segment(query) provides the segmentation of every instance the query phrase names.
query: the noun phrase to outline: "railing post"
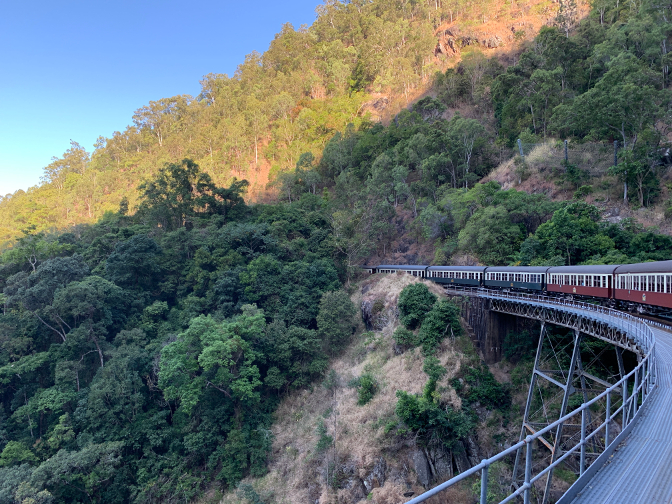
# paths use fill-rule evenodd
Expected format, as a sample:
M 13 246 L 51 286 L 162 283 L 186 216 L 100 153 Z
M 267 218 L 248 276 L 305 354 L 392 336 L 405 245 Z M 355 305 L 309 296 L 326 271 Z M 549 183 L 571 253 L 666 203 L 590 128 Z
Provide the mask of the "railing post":
M 638 410 L 638 400 L 639 394 L 638 390 L 639 382 L 639 370 L 636 370 L 634 374 L 634 383 L 632 399 L 633 399 L 633 412 L 632 417 L 634 418 Z
M 609 389 L 607 389 L 606 402 L 605 435 L 605 451 L 609 444 L 610 441 L 609 436 L 610 432 L 609 431 L 609 427 L 611 420 L 611 393 Z
M 481 489 L 480 504 L 487 504 L 487 498 L 488 476 L 488 468 L 487 461 L 483 459 L 482 463 L 484 464 L 481 474 Z
M 530 484 L 532 468 L 532 443 L 533 441 L 531 436 L 527 436 L 526 441 L 527 444 L 526 449 L 525 483 L 524 481 L 525 488 L 524 493 L 524 504 L 530 504 L 530 490 L 531 484 Z
M 586 418 L 587 416 L 586 411 L 586 407 L 582 408 L 581 423 L 581 435 L 580 466 L 580 476 L 583 475 L 585 466 L 585 455 L 586 433 Z
M 628 408 L 627 404 L 628 398 L 628 391 L 627 386 L 628 378 L 623 379 L 622 392 L 623 397 L 622 410 L 622 430 L 627 426 Z

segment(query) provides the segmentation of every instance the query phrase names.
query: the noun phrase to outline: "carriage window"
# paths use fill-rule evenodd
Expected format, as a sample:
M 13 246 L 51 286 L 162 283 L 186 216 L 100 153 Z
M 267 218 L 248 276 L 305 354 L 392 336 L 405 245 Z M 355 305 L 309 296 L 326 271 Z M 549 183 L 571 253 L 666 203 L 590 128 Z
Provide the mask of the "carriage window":
M 584 275 L 578 275 L 578 283 L 577 285 L 583 286 L 584 284 Z

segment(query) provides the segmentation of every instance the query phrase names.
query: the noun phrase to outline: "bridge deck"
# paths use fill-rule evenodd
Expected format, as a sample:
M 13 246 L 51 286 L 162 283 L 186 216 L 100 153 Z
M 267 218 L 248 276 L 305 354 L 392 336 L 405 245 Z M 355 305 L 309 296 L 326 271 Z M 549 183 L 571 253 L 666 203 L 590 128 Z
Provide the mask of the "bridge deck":
M 656 340 L 658 387 L 654 400 L 645 405 L 641 418 L 629 436 L 574 500 L 571 504 L 655 504 L 672 503 L 672 333 L 653 328 Z

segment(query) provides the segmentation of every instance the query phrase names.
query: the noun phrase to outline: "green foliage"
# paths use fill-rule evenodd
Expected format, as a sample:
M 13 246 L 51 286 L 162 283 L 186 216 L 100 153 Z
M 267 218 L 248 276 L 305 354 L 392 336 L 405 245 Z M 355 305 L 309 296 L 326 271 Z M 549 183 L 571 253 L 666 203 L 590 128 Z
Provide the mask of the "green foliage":
M 237 405 L 246 407 L 257 403 L 260 398 L 257 388 L 261 385 L 259 368 L 255 363 L 259 357 L 252 347 L 251 341 L 262 336 L 266 326 L 263 312 L 249 305 L 243 308 L 243 313 L 231 322 L 218 323 L 210 316 L 202 316 L 192 320 L 187 331 L 177 336 L 177 340 L 169 344 L 162 349 L 161 367 L 159 375 L 159 385 L 163 390 L 167 399 L 179 400 L 180 408 L 190 415 L 207 391 L 213 389 L 223 394 L 222 400 L 231 400 Z
M 9 441 L 5 446 L 0 455 L 0 466 L 5 466 L 16 465 L 28 462 L 33 463 L 38 462 L 37 458 L 23 443 L 15 441 Z
M 358 405 L 362 406 L 368 403 L 374 396 L 378 389 L 378 385 L 377 381 L 373 375 L 369 373 L 365 373 L 359 377 L 357 388 L 358 399 L 357 402 Z
M 459 318 L 460 314 L 460 308 L 452 302 L 447 300 L 441 300 L 435 304 L 425 316 L 418 334 L 418 340 L 422 346 L 423 352 L 427 355 L 433 353 L 442 340 L 447 336 L 455 337 L 461 335 L 462 331 Z
M 454 410 L 448 406 L 443 407 L 426 397 L 409 394 L 403 391 L 396 391 L 398 400 L 395 411 L 400 420 L 415 434 L 421 445 L 428 446 L 443 446 L 451 450 L 458 441 L 468 436 L 474 425 L 466 414 Z
M 430 292 L 427 286 L 421 283 L 415 283 L 405 287 L 401 292 L 398 299 L 398 306 L 400 313 L 402 322 L 407 329 L 414 329 L 419 326 L 436 301 L 436 296 Z
M 348 344 L 356 326 L 355 322 L 356 308 L 345 291 L 337 291 L 335 292 L 325 292 L 322 296 L 319 306 L 319 311 L 316 318 L 319 333 L 323 340 L 326 348 L 328 352 L 333 353 L 340 351 Z
M 511 396 L 509 388 L 506 384 L 500 384 L 485 365 L 479 367 L 470 367 L 463 372 L 462 383 L 459 378 L 452 379 L 452 385 L 458 393 L 468 405 L 478 404 L 490 410 L 497 409 L 504 412 L 511 406 Z
M 245 483 L 240 483 L 237 488 L 236 494 L 238 498 L 247 500 L 251 504 L 267 504 L 272 501 L 272 494 L 267 494 L 261 495 L 256 491 L 252 485 Z
M 405 328 L 400 326 L 394 331 L 393 338 L 399 346 L 404 347 L 409 347 L 411 348 L 419 345 L 420 343 L 417 335 L 411 331 Z
M 318 441 L 316 446 L 316 450 L 318 453 L 326 450 L 330 448 L 333 444 L 333 437 L 328 435 L 325 423 L 322 419 L 320 419 L 316 429 L 316 433 L 318 437 Z
M 198 165 L 189 159 L 185 159 L 180 163 L 171 163 L 162 168 L 155 178 L 139 185 L 142 201 L 139 207 L 140 215 L 145 217 L 149 222 L 167 230 L 174 230 L 184 226 L 193 226 L 197 217 L 219 214 L 225 219 L 237 218 L 244 209 L 245 205 L 242 195 L 249 183 L 244 180 L 239 182 L 234 178 L 232 185 L 228 188 L 218 188 L 212 181 L 209 175 L 200 171 Z

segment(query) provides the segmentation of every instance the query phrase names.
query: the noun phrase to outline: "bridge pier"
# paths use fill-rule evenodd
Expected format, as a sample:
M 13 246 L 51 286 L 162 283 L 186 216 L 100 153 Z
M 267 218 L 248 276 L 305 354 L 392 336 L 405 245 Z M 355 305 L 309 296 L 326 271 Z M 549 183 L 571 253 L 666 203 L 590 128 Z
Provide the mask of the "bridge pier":
M 483 360 L 488 364 L 493 364 L 502 360 L 504 340 L 509 332 L 520 332 L 530 329 L 534 322 L 517 316 L 491 310 L 489 299 L 476 297 L 463 298 L 462 307 L 462 317 L 468 326 L 469 334 L 476 347 L 480 350 Z

